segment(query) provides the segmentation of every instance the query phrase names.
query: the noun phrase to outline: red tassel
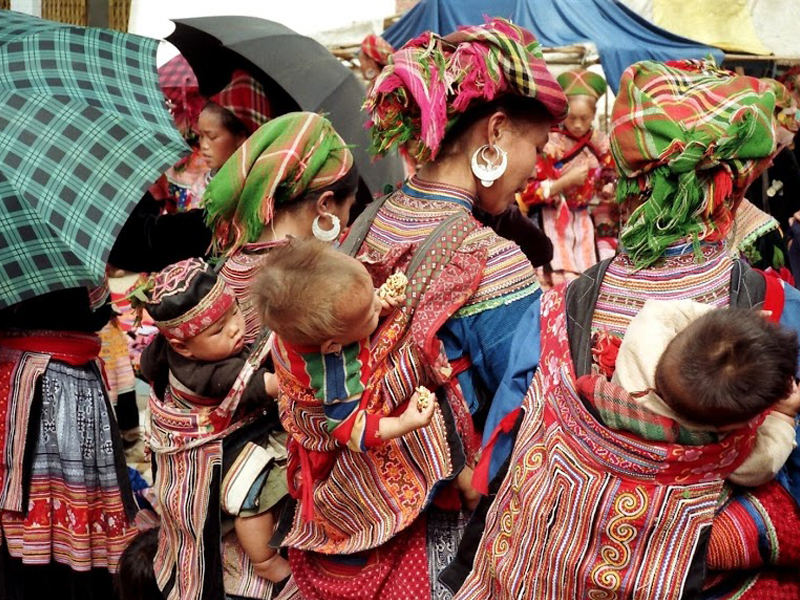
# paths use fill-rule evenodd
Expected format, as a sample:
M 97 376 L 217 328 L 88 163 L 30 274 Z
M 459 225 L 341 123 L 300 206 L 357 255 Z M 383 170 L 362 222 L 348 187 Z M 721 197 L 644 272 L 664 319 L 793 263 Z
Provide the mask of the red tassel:
M 517 408 L 505 416 L 497 426 L 483 450 L 483 454 L 474 470 L 472 484 L 475 490 L 484 495 L 488 495 L 489 471 L 493 451 L 500 433 L 509 433 L 515 424 L 521 409 Z
M 570 219 L 570 212 L 568 204 L 565 200 L 562 199 L 557 207 L 556 228 L 559 236 L 564 236 Z
M 709 208 L 709 214 L 713 213 L 716 209 L 720 206 L 732 195 L 733 189 L 733 181 L 731 176 L 725 168 L 718 168 L 714 176 L 713 188 L 714 186 L 713 204 Z

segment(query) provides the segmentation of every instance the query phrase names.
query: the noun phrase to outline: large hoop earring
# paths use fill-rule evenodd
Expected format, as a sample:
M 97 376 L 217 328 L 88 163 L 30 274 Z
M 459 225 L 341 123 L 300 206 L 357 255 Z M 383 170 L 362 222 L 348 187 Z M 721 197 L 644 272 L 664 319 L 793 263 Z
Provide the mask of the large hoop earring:
M 340 235 L 341 229 L 340 219 L 335 215 L 328 213 L 323 213 L 323 215 L 329 217 L 332 221 L 332 228 L 328 230 L 323 229 L 320 225 L 320 215 L 316 216 L 312 223 L 312 232 L 315 238 L 323 242 L 331 242 L 337 239 Z
M 491 187 L 495 181 L 503 175 L 507 167 L 507 153 L 497 145 L 493 146 L 494 155 L 490 160 L 485 153 L 491 148 L 487 143 L 476 150 L 473 154 L 471 160 L 471 168 L 473 173 L 481 182 L 484 187 Z M 483 161 L 484 165 L 479 163 L 479 157 Z

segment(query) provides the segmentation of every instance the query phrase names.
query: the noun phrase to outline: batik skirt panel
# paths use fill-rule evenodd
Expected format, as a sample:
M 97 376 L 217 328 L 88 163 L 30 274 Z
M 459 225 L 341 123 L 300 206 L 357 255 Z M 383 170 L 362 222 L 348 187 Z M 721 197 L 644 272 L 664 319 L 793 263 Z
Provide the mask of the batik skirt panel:
M 0 516 L 3 538 L 11 556 L 20 559 L 24 564 L 43 565 L 52 561 L 67 565 L 77 571 L 88 571 L 94 567 L 116 571 L 121 553 L 137 532 L 130 518 L 135 510 L 125 467 L 119 435 L 98 368 L 93 364 L 77 367 L 51 360 L 41 380 L 41 391 L 34 396 L 29 430 L 35 437 L 27 441 L 31 458 L 24 467 L 27 481 L 25 512 L 4 511 Z

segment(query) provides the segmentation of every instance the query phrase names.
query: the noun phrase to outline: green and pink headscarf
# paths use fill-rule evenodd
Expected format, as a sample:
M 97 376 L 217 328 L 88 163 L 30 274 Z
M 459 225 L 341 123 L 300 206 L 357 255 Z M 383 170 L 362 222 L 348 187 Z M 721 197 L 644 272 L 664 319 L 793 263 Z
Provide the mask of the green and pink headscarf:
M 799 125 L 795 102 L 785 87 L 776 81 L 736 75 L 705 61 L 680 61 L 669 63 L 645 61 L 629 67 L 622 76 L 612 115 L 610 146 L 620 175 L 616 196 L 620 202 L 631 198 L 645 201 L 633 212 L 621 235 L 621 241 L 637 267 L 644 268 L 658 260 L 669 245 L 687 239 L 697 244 L 700 240 L 717 241 L 726 238 L 733 221 L 733 213 L 748 187 L 782 147 L 790 142 Z
M 538 99 L 557 122 L 563 120 L 567 112 L 567 100 L 560 86 L 547 68 L 538 42 L 532 33 L 503 19 L 489 19 L 485 25 L 464 28 L 443 38 L 429 31 L 410 41 L 393 55 L 392 62 L 381 71 L 364 105 L 370 115 L 368 125 L 371 129 L 374 150 L 379 154 L 409 143 L 417 160 L 423 162 L 436 157 L 446 133 L 463 113 L 476 104 L 488 102 L 507 94 Z
M 247 243 L 256 241 L 265 226 L 272 220 L 275 205 L 290 203 L 306 194 L 325 188 L 345 176 L 353 166 L 353 156 L 328 119 L 318 114 L 307 112 L 294 112 L 277 117 L 259 128 L 231 157 L 208 184 L 202 201 L 207 213 L 206 222 L 212 230 L 215 253 L 229 255 Z

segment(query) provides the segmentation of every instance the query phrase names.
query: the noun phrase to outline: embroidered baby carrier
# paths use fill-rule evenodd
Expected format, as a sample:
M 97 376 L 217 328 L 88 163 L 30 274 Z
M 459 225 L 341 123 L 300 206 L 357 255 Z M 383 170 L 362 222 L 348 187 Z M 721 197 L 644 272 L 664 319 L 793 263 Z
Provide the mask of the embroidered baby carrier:
M 438 390 L 439 402 L 430 425 L 360 453 L 338 442 L 329 432 L 323 406 L 310 389 L 293 374 L 285 348 L 279 345 L 275 355 L 276 370 L 283 390 L 290 390 L 279 399 L 281 420 L 292 439 L 289 448 L 289 485 L 300 502 L 282 546 L 328 554 L 352 554 L 382 545 L 410 525 L 430 501 L 437 483 L 453 478 L 478 449 L 468 408 L 436 334 L 440 326 L 478 289 L 486 259 L 486 251 L 465 241 L 480 224 L 466 212 L 447 218 L 418 248 L 408 244 L 397 247 L 378 263 L 370 263 L 361 255 L 377 286 L 396 270 L 403 270 L 409 279 L 404 306 L 390 314 L 373 335 L 370 351 L 372 367 L 362 399 L 369 414 L 399 415 L 417 386 L 422 385 Z M 360 229 L 361 236 L 349 237 L 345 249 L 360 248 L 367 230 Z M 363 218 L 369 224 L 380 206 Z
M 605 427 L 579 395 L 578 376 L 590 373 L 590 324 L 607 260 L 568 287 L 559 287 L 544 295 L 541 306 L 542 347 L 539 366 L 523 402 L 523 416 L 506 477 L 489 512 L 472 571 L 457 595 L 457 600 L 590 598 L 677 599 L 682 596 L 695 552 L 712 522 L 725 478 L 744 461 L 754 443 L 757 421 L 716 441 L 698 445 L 654 442 Z M 731 305 L 752 305 L 759 292 L 746 282 L 761 277 L 737 261 L 732 278 Z
M 149 443 L 154 456 L 157 483 L 155 487 L 162 516 L 158 550 L 153 561 L 157 583 L 168 600 L 180 600 L 222 597 L 225 593 L 253 598 L 271 598 L 272 584 L 254 574 L 251 564 L 239 546 L 227 549 L 226 563 L 236 564 L 236 580 L 229 589 L 222 590 L 223 573 L 218 551 L 208 545 L 218 543 L 220 537 L 208 534 L 218 528 L 207 528 L 209 519 L 219 519 L 208 510 L 219 505 L 223 439 L 263 416 L 262 411 L 234 420 L 243 392 L 256 369 L 264 362 L 269 351 L 268 339 L 265 335 L 256 345 L 226 398 L 217 407 L 197 407 L 198 398 L 192 395 L 172 377 L 162 400 L 151 391 L 149 404 L 152 424 Z

